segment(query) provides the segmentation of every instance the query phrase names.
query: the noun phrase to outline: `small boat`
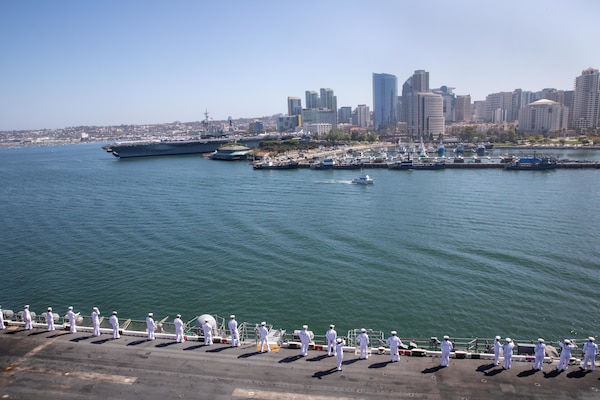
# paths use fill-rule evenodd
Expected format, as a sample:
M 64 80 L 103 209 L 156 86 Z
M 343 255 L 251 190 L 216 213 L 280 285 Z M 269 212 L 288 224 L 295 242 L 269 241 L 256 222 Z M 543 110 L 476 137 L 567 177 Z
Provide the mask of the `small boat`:
M 373 184 L 374 182 L 373 177 L 372 179 L 369 175 L 365 174 L 358 177 L 355 177 L 352 181 L 352 183 L 357 184 L 361 184 L 365 185 L 369 184 Z

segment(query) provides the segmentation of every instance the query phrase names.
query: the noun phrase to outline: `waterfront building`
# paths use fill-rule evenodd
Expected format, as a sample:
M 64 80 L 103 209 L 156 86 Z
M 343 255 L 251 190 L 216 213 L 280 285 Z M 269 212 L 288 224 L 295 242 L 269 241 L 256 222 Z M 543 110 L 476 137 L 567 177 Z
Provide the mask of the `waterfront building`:
M 352 108 L 347 106 L 343 106 L 345 107 L 340 107 L 338 111 L 338 122 L 339 124 L 343 123 L 347 124 L 351 124 L 352 116 Z
M 518 122 L 520 131 L 525 132 L 529 132 L 544 133 L 562 131 L 567 130 L 568 112 L 568 108 L 560 103 L 546 99 L 541 99 L 524 106 L 519 112 Z
M 600 116 L 600 77 L 598 69 L 589 68 L 582 71 L 581 75 L 575 79 L 575 85 L 573 105 L 573 128 L 578 129 L 585 129 L 595 127 L 598 123 Z
M 440 135 L 443 135 L 445 122 L 443 114 L 443 99 L 441 95 L 430 92 L 414 92 L 409 97 L 411 100 L 409 104 L 409 120 L 407 123 L 408 133 L 413 139 L 417 140 L 421 138 L 425 140 L 437 140 Z
M 330 129 L 337 129 L 337 114 L 335 110 L 323 109 L 303 109 L 301 115 L 302 127 L 313 124 L 329 124 L 332 128 Z
M 300 115 L 302 110 L 301 99 L 297 97 L 288 96 L 287 100 L 288 106 L 288 114 L 289 116 Z
M 443 116 L 446 122 L 455 122 L 456 96 L 453 92 L 455 88 L 444 86 L 442 86 L 438 89 L 432 89 L 432 92 L 438 94 L 442 97 L 443 103 Z
M 499 123 L 500 122 L 508 122 L 512 116 L 512 92 L 500 92 L 487 95 L 485 100 L 486 106 L 485 122 Z
M 249 125 L 249 133 L 253 134 L 257 134 L 265 132 L 264 126 L 263 122 L 258 120 L 253 120 Z
M 455 118 L 454 122 L 470 122 L 472 114 L 471 105 L 471 95 L 458 95 L 455 100 Z
M 282 132 L 295 131 L 295 127 L 301 126 L 301 115 L 289 115 L 285 116 L 281 115 L 277 119 L 277 131 Z
M 320 137 L 324 135 L 329 133 L 333 129 L 331 124 L 329 123 L 306 123 L 308 124 L 303 124 L 303 128 L 305 132 L 310 132 L 315 138 L 315 136 Z
M 366 128 L 370 126 L 370 111 L 368 106 L 363 104 L 362 105 L 358 105 L 356 111 L 357 120 L 355 125 L 359 126 L 361 128 Z
M 486 103 L 483 99 L 478 101 L 474 101 L 473 103 L 472 110 L 472 120 L 473 122 L 482 123 L 485 121 L 486 111 Z
M 388 129 L 395 129 L 398 121 L 397 110 L 398 95 L 397 82 L 397 76 L 384 73 L 373 73 L 373 96 L 374 128 L 378 131 Z

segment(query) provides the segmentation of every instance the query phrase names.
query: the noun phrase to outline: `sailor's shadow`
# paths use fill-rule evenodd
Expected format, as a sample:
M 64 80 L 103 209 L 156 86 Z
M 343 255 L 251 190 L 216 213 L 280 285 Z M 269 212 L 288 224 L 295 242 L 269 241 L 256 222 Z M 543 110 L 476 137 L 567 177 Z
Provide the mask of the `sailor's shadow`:
M 335 373 L 337 370 L 335 367 L 328 370 L 315 372 L 312 376 L 313 378 L 322 379 L 322 377 Z

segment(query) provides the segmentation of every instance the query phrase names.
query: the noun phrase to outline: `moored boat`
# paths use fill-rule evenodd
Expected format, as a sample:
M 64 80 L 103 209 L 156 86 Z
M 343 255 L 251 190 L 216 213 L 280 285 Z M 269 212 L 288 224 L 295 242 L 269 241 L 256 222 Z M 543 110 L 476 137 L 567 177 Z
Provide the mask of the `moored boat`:
M 389 169 L 410 170 L 435 170 L 442 169 L 446 167 L 445 161 L 435 160 L 423 160 L 415 161 L 411 159 L 403 159 L 405 160 L 398 161 L 388 166 Z
M 253 163 L 253 169 L 275 170 L 284 169 L 297 169 L 299 165 L 297 161 L 293 159 L 288 159 L 284 160 L 266 160 L 259 162 Z
M 536 156 L 534 152 L 534 155 L 530 157 L 531 156 L 520 157 L 513 160 L 505 164 L 504 168 L 508 170 L 544 170 L 557 169 L 558 163 L 556 159 L 547 156 L 541 157 Z

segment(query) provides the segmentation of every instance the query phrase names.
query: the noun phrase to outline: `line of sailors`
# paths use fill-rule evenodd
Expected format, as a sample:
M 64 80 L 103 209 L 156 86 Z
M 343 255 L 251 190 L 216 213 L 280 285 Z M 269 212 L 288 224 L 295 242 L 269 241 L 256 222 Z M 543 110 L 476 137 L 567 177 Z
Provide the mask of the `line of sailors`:
M 510 369 L 514 350 L 514 341 L 508 337 L 503 342 L 500 336 L 496 336 L 494 343 L 494 365 L 499 366 L 501 350 L 504 358 L 503 369 Z M 344 337 L 338 337 L 333 323 L 326 333 L 327 349 L 328 356 L 336 356 L 338 363 L 337 368 L 340 372 L 343 359 L 343 348 L 346 344 Z M 595 370 L 595 360 L 598 353 L 598 346 L 595 342 L 595 338 L 590 335 L 582 350 L 584 358 L 580 369 L 586 370 L 589 363 L 591 372 Z M 572 350 L 578 347 L 569 339 L 565 339 L 559 343 L 561 350 L 559 361 L 556 369 L 560 371 L 567 371 Z M 386 343 L 390 348 L 391 362 L 398 362 L 400 358 L 398 350 L 403 344 L 396 331 L 392 331 L 391 336 L 386 339 Z M 546 352 L 546 347 L 544 339 L 540 338 L 534 348 L 535 357 L 533 369 L 542 371 L 543 363 Z M 446 334 L 441 344 L 440 366 L 446 368 L 449 364 L 449 358 L 454 346 Z M 361 328 L 361 333 L 355 338 L 359 346 L 359 359 L 368 359 L 368 346 L 370 341 L 365 328 Z M 241 347 L 238 325 L 234 315 L 230 315 L 228 326 L 231 336 L 231 347 Z M 304 357 L 308 355 L 308 350 L 312 337 L 307 325 L 303 325 L 302 329 L 299 334 L 301 344 L 300 355 Z M 258 329 L 260 344 L 260 352 L 270 352 L 266 322 L 263 321 Z M 184 331 L 184 324 L 179 313 L 173 321 L 175 329 L 176 342 L 181 343 L 185 340 Z M 202 324 L 205 345 L 213 345 L 213 326 L 208 318 Z M 100 312 L 97 307 L 93 307 L 91 315 L 93 330 L 93 336 L 100 336 Z M 155 333 L 157 325 L 153 318 L 153 313 L 149 312 L 146 318 L 148 340 L 155 340 Z M 69 306 L 66 314 L 70 325 L 70 333 L 76 333 L 76 323 L 81 313 L 74 313 L 73 306 Z M 112 338 L 120 339 L 117 311 L 113 311 L 109 321 L 113 329 Z M 28 305 L 24 305 L 23 317 L 26 331 L 32 329 L 32 317 Z M 48 331 L 55 331 L 53 308 L 48 307 L 46 317 Z M 0 305 L 0 330 L 5 328 L 2 311 Z
M 496 336 L 494 343 L 494 365 L 498 366 L 501 350 L 504 357 L 503 369 L 510 369 L 514 347 L 513 339 L 507 337 L 503 344 L 500 336 Z M 598 346 L 595 342 L 595 338 L 591 335 L 583 346 L 582 350 L 584 358 L 580 368 L 585 371 L 588 367 L 586 366 L 591 363 L 590 368 L 591 372 L 595 370 L 595 359 L 598 354 Z M 566 371 L 571 357 L 572 350 L 577 348 L 576 344 L 570 339 L 565 339 L 558 344 L 561 348 L 559 362 L 556 368 L 559 371 Z M 546 346 L 543 338 L 539 338 L 537 343 L 534 348 L 534 362 L 533 369 L 542 371 L 544 358 L 546 354 Z

